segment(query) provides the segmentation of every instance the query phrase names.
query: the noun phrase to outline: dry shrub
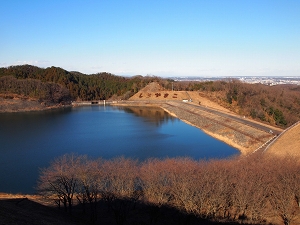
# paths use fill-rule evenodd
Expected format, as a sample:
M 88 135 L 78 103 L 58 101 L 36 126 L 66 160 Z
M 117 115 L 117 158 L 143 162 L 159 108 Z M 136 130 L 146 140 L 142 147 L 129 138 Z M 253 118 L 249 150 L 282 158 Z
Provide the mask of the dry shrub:
M 141 165 L 140 172 L 140 177 L 142 181 L 142 188 L 144 196 L 145 201 L 159 205 L 168 204 L 171 198 L 170 191 L 171 186 L 170 179 L 170 174 L 171 172 L 169 166 L 163 161 L 156 159 L 150 159 Z
M 130 197 L 130 198 L 134 196 L 136 188 L 136 182 L 138 174 L 138 165 L 136 160 L 129 159 L 123 158 L 125 157 L 122 157 L 111 160 L 105 161 L 101 168 L 104 175 L 104 184 L 102 187 L 102 192 L 107 193 L 113 194 L 115 197 L 119 198 Z
M 275 157 L 269 156 L 269 159 L 266 163 L 267 165 L 268 181 L 270 185 L 269 195 L 269 200 L 271 204 L 274 215 L 279 216 L 285 225 L 293 224 L 291 223 L 299 218 L 300 206 L 299 202 L 300 190 L 300 169 L 299 160 L 289 156 L 283 157 Z
M 231 212 L 233 215 L 233 219 L 256 221 L 262 222 L 266 216 L 268 211 L 266 211 L 268 202 L 267 198 L 269 194 L 269 184 L 267 180 L 267 174 L 265 169 L 265 165 L 263 161 L 259 156 L 254 155 L 237 161 L 233 161 L 233 166 L 230 172 L 230 179 L 232 195 L 230 200 L 233 206 Z

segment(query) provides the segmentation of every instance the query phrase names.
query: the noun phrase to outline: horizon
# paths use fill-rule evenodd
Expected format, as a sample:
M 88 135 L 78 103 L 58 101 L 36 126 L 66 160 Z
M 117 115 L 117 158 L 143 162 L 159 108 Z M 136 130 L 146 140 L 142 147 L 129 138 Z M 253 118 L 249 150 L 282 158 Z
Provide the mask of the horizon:
M 80 71 L 74 71 L 76 70 L 69 71 L 64 68 L 52 65 L 53 66 L 43 67 L 27 64 L 20 64 L 18 65 L 12 65 L 4 66 L 0 67 L 0 68 L 4 68 L 8 69 L 9 67 L 20 66 L 35 66 L 41 69 L 47 69 L 53 67 L 62 69 L 72 73 L 80 73 L 87 76 L 91 75 L 95 75 L 103 73 L 107 73 L 111 74 L 115 76 L 127 77 L 131 77 L 140 76 L 145 77 L 149 76 L 162 78 L 165 79 L 179 79 L 179 81 L 184 79 L 189 82 L 189 79 L 194 80 L 198 78 L 205 79 L 210 79 L 208 78 L 216 79 L 220 78 L 224 79 L 229 78 L 276 78 L 283 78 L 300 79 L 300 74 L 298 77 L 297 75 L 293 76 L 285 76 L 277 75 L 271 76 L 273 75 L 268 76 L 260 75 L 244 75 L 238 76 L 240 75 L 234 76 L 225 76 L 220 75 L 210 76 L 203 75 L 195 76 L 171 76 L 173 75 L 167 76 L 160 76 L 153 74 L 148 74 L 144 75 L 138 74 L 131 75 L 125 74 L 121 75 L 112 73 L 108 71 L 102 71 L 89 74 L 84 73 Z
M 1 48 L 0 59 L 0 67 L 29 64 L 43 68 L 54 66 L 70 71 L 78 71 L 85 74 L 94 74 L 104 71 L 121 76 L 149 75 L 163 77 L 221 77 L 264 76 L 295 77 L 300 76 L 300 15 L 299 11 L 300 2 L 296 0 L 281 1 L 277 0 L 269 0 L 237 1 L 233 0 L 189 1 L 139 1 L 129 0 L 103 1 L 83 0 L 65 1 L 40 1 L 36 0 L 29 2 L 13 0 L 3 2 L 0 11 L 0 22 L 2 33 L 0 37 Z

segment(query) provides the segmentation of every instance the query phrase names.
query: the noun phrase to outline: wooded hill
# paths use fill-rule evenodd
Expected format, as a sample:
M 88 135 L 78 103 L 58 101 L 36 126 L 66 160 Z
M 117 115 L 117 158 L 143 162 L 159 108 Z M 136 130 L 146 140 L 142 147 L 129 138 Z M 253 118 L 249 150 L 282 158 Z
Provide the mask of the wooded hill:
M 300 86 L 294 85 L 284 85 L 268 86 L 260 84 L 248 84 L 232 79 L 227 79 L 211 82 L 183 82 L 151 76 L 141 76 L 127 77 L 117 76 L 106 72 L 88 75 L 77 72 L 72 72 L 56 67 L 50 67 L 45 69 L 29 65 L 23 65 L 19 66 L 12 66 L 5 68 L 0 68 L 0 94 L 15 94 L 35 98 L 43 102 L 48 102 L 58 104 L 68 104 L 73 100 L 90 100 L 121 99 L 125 100 L 132 96 L 151 82 L 155 81 L 159 83 L 163 89 L 171 91 L 197 91 L 200 95 L 209 99 L 233 111 L 242 116 L 249 116 L 257 120 L 274 125 L 283 127 L 287 127 L 300 120 Z
M 28 96 L 39 99 L 53 101 L 57 103 L 62 101 L 71 100 L 101 100 L 108 99 L 114 96 L 118 96 L 123 99 L 127 99 L 150 82 L 159 80 L 162 78 L 152 77 L 147 77 L 137 76 L 128 78 L 114 75 L 107 72 L 89 75 L 78 72 L 70 72 L 58 67 L 50 67 L 45 69 L 29 65 L 22 65 L 20 66 L 11 66 L 7 68 L 0 68 L 0 93 L 13 93 Z
M 300 86 L 294 85 L 283 85 L 269 86 L 261 84 L 254 84 L 244 83 L 234 79 L 225 79 L 220 81 L 200 82 L 186 82 L 174 83 L 175 90 L 198 91 L 202 95 L 214 101 L 240 115 L 250 117 L 257 120 L 283 127 L 287 127 L 300 120 Z

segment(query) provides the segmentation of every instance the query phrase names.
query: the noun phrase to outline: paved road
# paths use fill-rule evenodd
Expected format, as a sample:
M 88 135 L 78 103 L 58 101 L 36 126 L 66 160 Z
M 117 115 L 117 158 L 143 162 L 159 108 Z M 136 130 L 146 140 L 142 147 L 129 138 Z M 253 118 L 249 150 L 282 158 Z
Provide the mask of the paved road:
M 210 108 L 199 105 L 200 106 L 190 104 L 188 103 L 179 103 L 182 105 L 188 105 L 192 107 L 194 107 L 203 111 L 205 111 L 220 116 L 237 121 L 237 122 L 262 130 L 266 132 L 270 132 L 271 129 L 268 127 L 261 124 L 256 123 L 245 119 L 241 117 L 232 115 Z M 276 135 L 280 134 L 281 132 L 277 130 L 272 130 L 273 134 Z

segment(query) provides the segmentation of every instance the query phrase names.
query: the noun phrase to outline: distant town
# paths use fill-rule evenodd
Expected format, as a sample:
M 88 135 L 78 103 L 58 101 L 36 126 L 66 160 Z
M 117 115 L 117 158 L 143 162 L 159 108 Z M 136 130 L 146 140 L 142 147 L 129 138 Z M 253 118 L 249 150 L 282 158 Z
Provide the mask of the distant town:
M 221 80 L 236 79 L 246 83 L 253 83 L 251 84 L 259 83 L 270 86 L 285 84 L 291 84 L 300 85 L 300 77 L 283 77 L 285 76 L 279 77 L 273 77 L 247 76 L 239 76 L 241 77 L 235 76 L 237 77 L 171 77 L 171 79 L 173 79 L 177 81 L 212 81 Z

